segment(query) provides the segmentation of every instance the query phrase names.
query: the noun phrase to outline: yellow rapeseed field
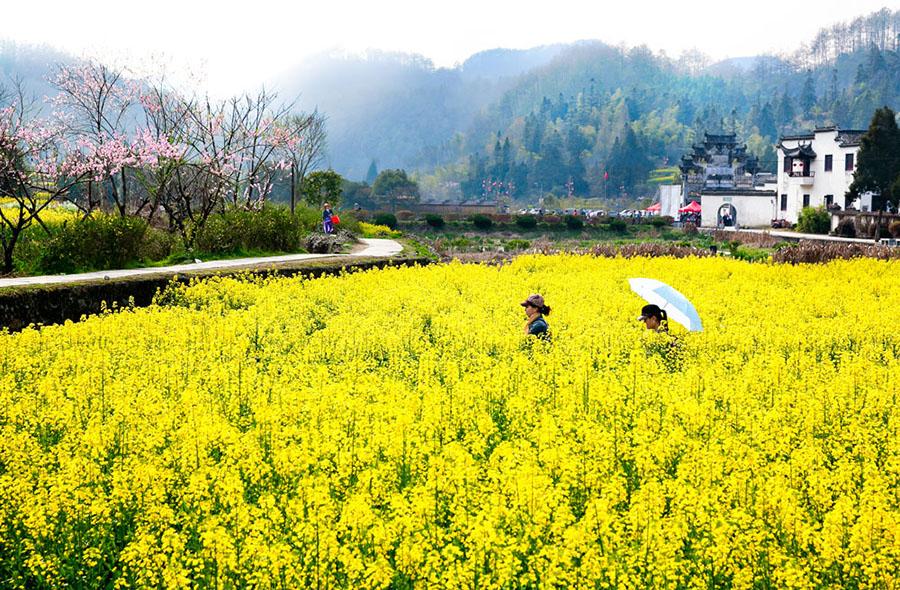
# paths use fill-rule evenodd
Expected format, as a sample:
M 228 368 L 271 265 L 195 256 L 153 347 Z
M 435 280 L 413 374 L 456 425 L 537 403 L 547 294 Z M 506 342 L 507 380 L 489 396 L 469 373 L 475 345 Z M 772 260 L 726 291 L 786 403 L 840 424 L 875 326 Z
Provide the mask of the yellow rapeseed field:
M 896 403 L 900 384 L 900 263 L 865 260 L 793 267 L 715 259 L 613 259 L 568 256 L 522 257 L 503 267 L 455 264 L 373 271 L 321 279 L 212 280 L 169 291 L 157 306 L 93 317 L 78 323 L 0 335 L 0 587 L 500 588 L 897 588 L 900 583 L 900 444 Z M 704 333 L 651 334 L 634 320 L 643 302 L 628 290 L 628 277 L 652 277 L 669 283 L 693 300 L 705 323 Z M 552 308 L 550 344 L 522 335 L 522 299 L 539 291 Z

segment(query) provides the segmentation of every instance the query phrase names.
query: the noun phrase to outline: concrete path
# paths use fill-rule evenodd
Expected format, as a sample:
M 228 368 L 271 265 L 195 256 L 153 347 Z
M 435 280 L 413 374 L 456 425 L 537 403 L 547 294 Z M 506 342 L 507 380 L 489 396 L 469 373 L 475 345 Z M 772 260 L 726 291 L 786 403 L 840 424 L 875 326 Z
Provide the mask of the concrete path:
M 795 232 L 761 229 L 750 229 L 746 228 L 736 229 L 730 227 L 721 229 L 721 231 L 727 231 L 747 233 L 767 234 L 773 237 L 796 240 L 804 240 L 830 242 L 853 243 L 874 245 L 875 241 L 871 239 L 849 238 L 817 234 L 807 234 Z
M 219 260 L 161 267 L 99 271 L 79 274 L 38 276 L 0 279 L 0 288 L 20 286 L 73 283 L 88 281 L 117 279 L 117 278 L 204 271 L 245 267 L 262 268 L 276 264 L 306 260 L 330 258 L 389 257 L 398 254 L 403 250 L 403 246 L 394 240 L 384 239 L 360 239 L 361 245 L 348 254 L 297 254 L 265 257 Z

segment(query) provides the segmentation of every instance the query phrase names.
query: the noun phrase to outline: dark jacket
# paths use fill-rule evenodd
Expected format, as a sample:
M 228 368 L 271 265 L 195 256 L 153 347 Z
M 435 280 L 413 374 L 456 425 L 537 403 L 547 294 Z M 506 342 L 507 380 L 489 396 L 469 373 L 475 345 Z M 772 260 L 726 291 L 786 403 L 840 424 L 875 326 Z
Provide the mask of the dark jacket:
M 543 316 L 539 316 L 529 325 L 529 334 L 534 335 L 542 339 L 549 339 L 549 327 Z

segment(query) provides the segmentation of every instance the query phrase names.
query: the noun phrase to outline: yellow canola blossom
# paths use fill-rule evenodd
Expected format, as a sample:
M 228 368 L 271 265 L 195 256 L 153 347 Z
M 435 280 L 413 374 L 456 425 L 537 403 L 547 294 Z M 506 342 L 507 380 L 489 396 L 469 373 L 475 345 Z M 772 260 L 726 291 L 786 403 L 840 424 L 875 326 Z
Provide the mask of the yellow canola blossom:
M 403 235 L 400 231 L 391 229 L 390 227 L 383 225 L 371 224 L 364 222 L 360 222 L 359 225 L 363 237 L 368 238 L 395 238 Z
M 896 405 L 900 381 L 900 263 L 865 260 L 790 267 L 716 259 L 607 259 L 569 255 L 523 257 L 503 267 L 454 264 L 377 270 L 318 279 L 213 279 L 167 291 L 155 306 L 0 336 L 0 584 L 4 587 L 547 588 L 894 588 L 900 585 L 900 443 Z M 628 277 L 652 277 L 673 285 L 696 304 L 706 331 L 691 334 L 672 326 L 673 337 L 647 332 L 635 319 L 643 302 L 628 289 Z M 538 291 L 552 307 L 550 343 L 522 335 L 522 299 Z

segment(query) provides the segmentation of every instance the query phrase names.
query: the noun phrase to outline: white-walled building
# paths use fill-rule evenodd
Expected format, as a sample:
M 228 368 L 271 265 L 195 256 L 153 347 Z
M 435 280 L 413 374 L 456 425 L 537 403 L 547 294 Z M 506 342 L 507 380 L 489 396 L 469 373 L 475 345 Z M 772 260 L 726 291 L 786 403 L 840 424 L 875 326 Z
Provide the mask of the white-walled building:
M 752 189 L 724 191 L 705 191 L 701 193 L 701 226 L 706 227 L 716 227 L 724 225 L 744 227 L 770 227 L 772 216 L 776 201 L 776 191 L 763 188 Z
M 845 207 L 845 195 L 853 179 L 853 174 L 856 169 L 860 137 L 866 132 L 861 130 L 843 130 L 836 127 L 818 128 L 812 133 L 782 137 L 777 146 L 778 161 L 776 218 L 785 219 L 792 223 L 797 223 L 800 212 L 804 207 L 833 206 Z M 871 209 L 871 195 L 866 195 L 857 206 L 864 211 Z
M 660 185 L 658 188 L 658 197 L 655 201 L 661 204 L 660 216 L 669 216 L 676 219 L 678 215 L 678 209 L 683 206 L 682 185 Z

